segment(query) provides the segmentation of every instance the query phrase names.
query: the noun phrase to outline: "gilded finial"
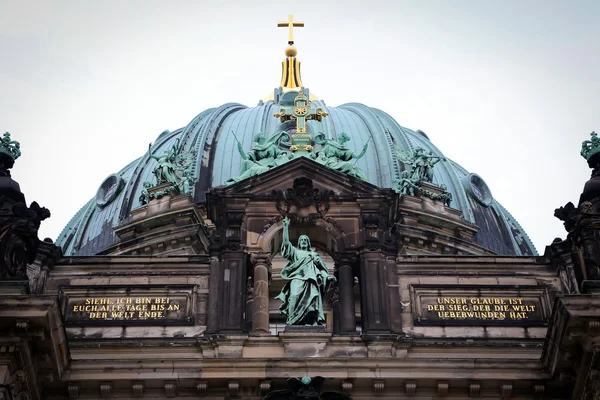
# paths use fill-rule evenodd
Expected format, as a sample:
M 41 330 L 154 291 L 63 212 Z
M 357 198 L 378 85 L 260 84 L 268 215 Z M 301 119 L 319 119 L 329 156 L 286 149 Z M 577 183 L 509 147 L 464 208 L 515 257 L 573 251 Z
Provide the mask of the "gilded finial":
M 281 21 L 277 23 L 277 27 L 288 27 L 288 45 L 285 49 L 285 58 L 282 63 L 282 69 L 281 82 L 279 86 L 279 90 L 278 94 L 274 93 L 266 97 L 265 101 L 278 99 L 281 95 L 290 91 L 296 91 L 303 87 L 300 70 L 301 63 L 296 57 L 298 53 L 297 49 L 294 45 L 294 27 L 305 27 L 304 22 L 294 21 L 293 15 L 290 14 L 287 21 Z M 310 100 L 318 100 L 318 97 L 311 93 L 306 93 Z

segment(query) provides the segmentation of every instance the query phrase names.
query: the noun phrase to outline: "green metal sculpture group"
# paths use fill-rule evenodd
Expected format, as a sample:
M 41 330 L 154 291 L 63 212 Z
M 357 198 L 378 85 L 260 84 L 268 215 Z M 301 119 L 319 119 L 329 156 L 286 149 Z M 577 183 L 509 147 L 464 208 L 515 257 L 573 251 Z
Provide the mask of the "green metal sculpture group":
M 299 156 L 306 156 L 327 167 L 367 181 L 368 179 L 364 172 L 356 166 L 357 160 L 364 156 L 368 147 L 368 143 L 364 145 L 362 151 L 358 154 L 347 148 L 346 143 L 351 139 L 344 131 L 339 135 L 337 140 L 327 139 L 323 133 L 318 133 L 314 138 L 314 143 L 321 145 L 322 149 L 316 153 L 302 152 L 288 152 L 281 149 L 281 143 L 290 141 L 290 135 L 284 131 L 279 131 L 267 139 L 265 133 L 259 133 L 255 136 L 253 148 L 246 154 L 240 142 L 237 143 L 238 151 L 243 159 L 239 175 L 228 179 L 225 184 L 229 185 L 253 176 L 261 174 Z
M 407 168 L 401 174 L 400 178 L 394 181 L 392 188 L 395 192 L 406 195 L 415 196 L 420 195 L 431 198 L 433 200 L 441 200 L 445 206 L 450 206 L 452 199 L 452 195 L 444 184 L 440 185 L 443 193 L 435 193 L 421 187 L 422 182 L 433 184 L 433 169 L 436 164 L 441 161 L 447 161 L 446 158 L 433 155 L 432 152 L 427 152 L 421 148 L 416 148 L 412 154 L 408 153 L 402 149 L 396 148 L 396 155 Z
M 196 179 L 190 176 L 189 168 L 193 159 L 193 152 L 183 152 L 183 144 L 180 144 L 180 139 L 178 138 L 170 149 L 164 151 L 162 155 L 158 156 L 152 153 L 150 143 L 148 150 L 148 158 L 156 160 L 157 164 L 154 168 L 153 172 L 155 179 L 154 183 L 148 181 L 144 182 L 142 192 L 139 199 L 141 205 L 146 205 L 152 198 L 159 198 L 169 193 L 174 192 L 181 194 L 190 193 Z M 150 191 L 149 189 L 161 185 L 165 186 L 160 189 L 162 190 Z

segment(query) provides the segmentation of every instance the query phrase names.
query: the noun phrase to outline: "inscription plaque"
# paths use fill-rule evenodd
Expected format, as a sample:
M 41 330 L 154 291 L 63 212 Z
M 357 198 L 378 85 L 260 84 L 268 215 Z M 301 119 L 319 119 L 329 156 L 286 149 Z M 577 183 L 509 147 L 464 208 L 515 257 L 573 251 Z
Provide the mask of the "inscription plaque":
M 455 325 L 472 326 L 491 325 L 514 326 L 544 326 L 547 322 L 551 311 L 548 291 L 545 287 L 531 285 L 521 286 L 483 285 L 410 285 L 411 301 L 415 325 Z
M 66 325 L 186 325 L 194 323 L 193 319 L 194 313 L 193 307 L 195 294 L 193 286 L 187 286 L 151 287 L 130 287 L 126 288 L 104 287 L 93 288 L 89 287 L 85 289 L 74 287 L 62 288 L 61 293 L 62 306 Z

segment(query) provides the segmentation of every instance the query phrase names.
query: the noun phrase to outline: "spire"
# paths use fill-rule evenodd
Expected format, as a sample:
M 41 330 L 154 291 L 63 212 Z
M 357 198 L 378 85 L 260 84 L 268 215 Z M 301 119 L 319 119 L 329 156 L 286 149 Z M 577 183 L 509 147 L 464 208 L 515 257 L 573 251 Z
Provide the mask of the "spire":
M 282 77 L 280 86 L 285 92 L 285 89 L 291 89 L 302 88 L 302 83 L 300 73 L 300 62 L 296 59 L 297 49 L 293 46 L 294 42 L 294 34 L 293 27 L 304 27 L 304 22 L 294 21 L 292 13 L 288 17 L 288 21 L 284 22 L 278 22 L 277 27 L 288 27 L 288 46 L 285 51 L 286 58 L 282 63 Z
M 310 100 L 318 100 L 318 97 L 312 95 L 308 89 L 303 87 L 300 70 L 301 65 L 300 61 L 296 58 L 297 50 L 294 44 L 294 27 L 304 27 L 304 22 L 294 21 L 292 13 L 290 14 L 287 21 L 281 21 L 277 23 L 277 27 L 281 27 L 288 28 L 288 46 L 285 50 L 286 59 L 282 63 L 282 75 L 280 85 L 273 94 L 268 96 L 265 100 L 273 100 L 277 103 L 284 94 L 291 91 L 298 92 L 303 92 L 308 96 Z

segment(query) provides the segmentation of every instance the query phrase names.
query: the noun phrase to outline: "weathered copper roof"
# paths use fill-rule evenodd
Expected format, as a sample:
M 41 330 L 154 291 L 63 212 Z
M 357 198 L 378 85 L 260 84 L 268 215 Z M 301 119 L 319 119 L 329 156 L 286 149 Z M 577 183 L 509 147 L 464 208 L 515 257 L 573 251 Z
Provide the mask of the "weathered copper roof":
M 247 151 L 251 148 L 254 135 L 258 132 L 270 133 L 290 127 L 281 125 L 278 119 L 272 116 L 280 107 L 271 101 L 254 107 L 248 107 L 235 103 L 230 103 L 201 112 L 186 127 L 173 132 L 165 131 L 157 139 L 152 148 L 153 153 L 161 153 L 172 146 L 179 137 L 183 143 L 185 151 L 195 150 L 196 154 L 191 173 L 199 179 L 195 188 L 195 199 L 199 202 L 204 201 L 206 192 L 212 187 L 224 184 L 228 178 L 238 175 L 241 162 L 232 130 Z M 437 155 L 444 156 L 423 132 L 410 130 L 401 126 L 385 112 L 357 103 L 350 103 L 335 107 L 328 107 L 321 101 L 313 101 L 313 107 L 322 106 L 330 115 L 321 122 L 308 121 L 307 126 L 309 133 L 323 132 L 329 137 L 335 138 L 344 130 L 352 139 L 347 145 L 358 154 L 370 138 L 369 148 L 365 156 L 358 161 L 357 166 L 363 170 L 371 183 L 381 187 L 390 187 L 394 179 L 398 178 L 401 170 L 401 164 L 395 153 L 396 145 L 411 152 L 420 147 Z M 144 154 L 117 173 L 124 181 L 124 187 L 111 202 L 100 208 L 94 198 L 84 206 L 67 225 L 56 241 L 67 255 L 90 255 L 98 253 L 117 240 L 111 228 L 127 219 L 131 210 L 138 207 L 143 181 L 153 181 L 152 174 L 156 161 Z M 469 187 L 469 172 L 451 160 L 436 164 L 433 180 L 435 184 L 445 184 L 453 196 L 452 207 L 462 210 L 464 219 L 477 225 L 480 229 L 476 236 L 477 242 L 500 255 L 536 255 L 535 248 L 516 220 L 494 199 L 487 206 L 476 199 Z

